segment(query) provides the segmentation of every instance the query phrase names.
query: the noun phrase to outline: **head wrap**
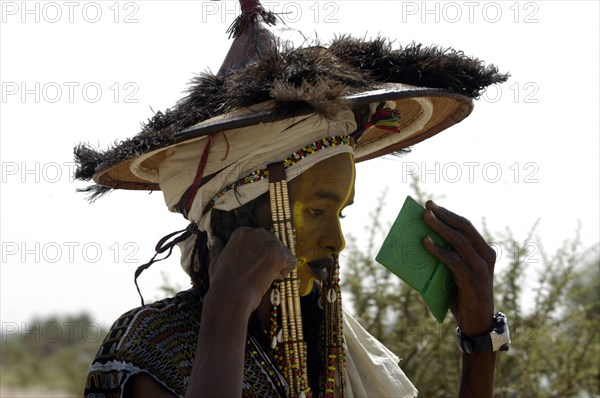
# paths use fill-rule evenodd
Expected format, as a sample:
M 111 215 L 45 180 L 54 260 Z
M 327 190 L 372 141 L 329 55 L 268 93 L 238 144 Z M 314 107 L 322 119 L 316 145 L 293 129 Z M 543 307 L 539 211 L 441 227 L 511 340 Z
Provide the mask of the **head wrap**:
M 332 137 L 349 134 L 357 128 L 352 110 L 341 110 L 335 116 L 326 118 L 320 115 L 315 114 L 223 132 L 209 138 L 205 137 L 173 147 L 159 166 L 158 180 L 167 206 L 171 211 L 180 212 L 179 204 L 183 196 L 194 181 L 199 161 L 207 145 L 211 145 L 203 175 L 212 177 L 199 187 L 187 217 L 199 230 L 208 232 L 209 247 L 213 239 L 210 227 L 211 211 L 205 211 L 210 202 L 213 208 L 228 211 L 239 207 L 257 198 L 268 190 L 268 179 L 263 179 L 227 190 L 233 184 L 258 170 L 266 168 L 268 164 L 286 159 L 297 150 L 318 141 Z M 349 152 L 353 150 L 351 145 L 334 145 L 325 147 L 289 165 L 286 169 L 286 177 L 289 182 L 319 162 L 340 153 Z M 195 237 L 193 236 L 178 244 L 182 252 L 181 263 L 183 268 L 188 274 Z

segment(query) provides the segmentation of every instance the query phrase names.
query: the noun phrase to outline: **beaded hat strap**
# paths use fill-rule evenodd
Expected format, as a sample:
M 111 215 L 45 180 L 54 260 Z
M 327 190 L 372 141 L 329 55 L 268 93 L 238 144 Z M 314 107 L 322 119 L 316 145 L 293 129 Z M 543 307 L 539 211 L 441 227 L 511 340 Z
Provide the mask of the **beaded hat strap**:
M 274 289 L 278 290 L 276 294 L 280 301 L 282 327 L 281 334 L 281 342 L 283 346 L 285 365 L 284 374 L 290 386 L 288 397 L 312 397 L 309 385 L 307 367 L 307 348 L 303 333 L 300 302 L 298 273 L 295 268 L 281 283 L 275 284 Z M 278 238 L 288 247 L 294 256 L 296 240 L 289 203 L 288 189 L 284 164 L 281 162 L 268 165 L 269 185 L 269 191 L 272 217 L 273 231 Z

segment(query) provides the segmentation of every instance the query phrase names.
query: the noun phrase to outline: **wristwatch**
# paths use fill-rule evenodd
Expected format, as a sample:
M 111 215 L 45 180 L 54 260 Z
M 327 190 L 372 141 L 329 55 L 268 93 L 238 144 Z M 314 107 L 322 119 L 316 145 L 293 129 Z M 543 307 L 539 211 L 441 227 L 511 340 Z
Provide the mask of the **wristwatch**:
M 463 334 L 459 328 L 456 329 L 457 343 L 459 349 L 464 353 L 485 352 L 508 351 L 511 343 L 509 330 L 506 316 L 503 312 L 498 312 L 493 316 L 494 324 L 493 330 L 488 333 L 473 337 L 470 337 Z

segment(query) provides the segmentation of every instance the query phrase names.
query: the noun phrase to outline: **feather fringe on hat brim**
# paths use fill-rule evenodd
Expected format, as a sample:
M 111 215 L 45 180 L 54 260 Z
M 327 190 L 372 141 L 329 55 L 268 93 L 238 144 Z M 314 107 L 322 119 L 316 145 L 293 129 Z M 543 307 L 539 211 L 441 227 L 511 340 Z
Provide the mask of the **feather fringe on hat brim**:
M 216 76 L 206 72 L 193 78 L 187 96 L 178 102 L 175 107 L 164 112 L 158 112 L 142 127 L 142 131 L 134 137 L 117 143 L 107 151 L 99 151 L 86 144 L 81 144 L 75 148 L 75 160 L 78 166 L 75 173 L 75 179 L 88 181 L 100 170 L 160 148 L 172 145 L 178 141 L 177 134 L 196 124 L 221 115 L 266 101 L 274 101 L 276 112 L 271 112 L 271 119 L 275 113 L 279 119 L 292 114 L 315 112 L 326 115 L 337 106 L 336 102 L 340 97 L 365 92 L 386 83 L 400 83 L 421 87 L 440 89 L 446 93 L 469 98 L 478 98 L 487 86 L 506 81 L 509 75 L 500 73 L 494 65 L 486 65 L 481 61 L 451 48 L 427 47 L 413 43 L 403 48 L 393 49 L 388 39 L 380 38 L 370 41 L 348 37 L 341 37 L 334 40 L 328 47 L 318 46 L 293 49 L 275 50 L 262 55 L 258 62 L 240 71 L 223 76 Z M 88 193 L 92 201 L 113 189 L 102 185 L 93 185 L 81 190 Z M 155 185 L 145 188 L 141 186 L 136 189 L 157 189 Z

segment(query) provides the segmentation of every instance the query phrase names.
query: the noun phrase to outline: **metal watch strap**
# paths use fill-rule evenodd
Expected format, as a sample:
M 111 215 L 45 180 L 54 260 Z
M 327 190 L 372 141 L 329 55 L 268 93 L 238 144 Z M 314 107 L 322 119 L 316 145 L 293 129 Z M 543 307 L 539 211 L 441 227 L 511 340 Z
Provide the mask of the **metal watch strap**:
M 472 337 L 463 334 L 458 327 L 456 330 L 457 344 L 460 350 L 464 353 L 485 352 L 508 351 L 510 343 L 510 335 L 506 316 L 502 312 L 498 312 L 493 316 L 494 322 L 494 326 L 491 332 Z

